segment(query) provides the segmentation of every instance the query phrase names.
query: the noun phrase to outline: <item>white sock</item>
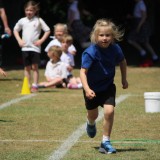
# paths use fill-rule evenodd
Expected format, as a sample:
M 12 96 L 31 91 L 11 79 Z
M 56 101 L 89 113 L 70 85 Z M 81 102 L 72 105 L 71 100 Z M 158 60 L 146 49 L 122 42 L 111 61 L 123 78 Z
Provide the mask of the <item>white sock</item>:
M 32 86 L 34 87 L 38 87 L 38 84 L 33 83 Z
M 80 84 L 77 84 L 77 86 L 79 89 L 82 88 L 82 83 L 78 83 Z
M 90 122 L 88 119 L 87 122 L 89 125 L 93 125 L 94 127 L 95 124 L 95 120 L 94 122 Z
M 103 135 L 102 142 L 104 143 L 106 141 L 110 141 L 110 137 L 108 136 Z

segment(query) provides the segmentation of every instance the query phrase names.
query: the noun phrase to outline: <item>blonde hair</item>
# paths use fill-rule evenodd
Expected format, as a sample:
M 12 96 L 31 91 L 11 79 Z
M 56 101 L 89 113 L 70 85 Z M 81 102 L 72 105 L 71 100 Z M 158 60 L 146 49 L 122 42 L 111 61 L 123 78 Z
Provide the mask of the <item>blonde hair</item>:
M 62 54 L 62 50 L 60 46 L 51 46 L 48 51 L 49 53 L 50 51 L 51 55 L 53 55 L 57 57 L 59 60 Z
M 124 30 L 120 30 L 120 27 L 115 25 L 110 19 L 100 19 L 98 20 L 97 20 L 94 26 L 90 35 L 90 39 L 92 43 L 97 43 L 97 39 L 98 35 L 99 32 L 101 27 L 105 27 L 111 31 L 113 38 L 113 42 L 116 41 L 121 41 L 124 34 Z
M 41 4 L 31 0 L 29 1 L 24 5 L 24 9 L 25 9 L 30 6 L 33 7 L 33 8 L 36 12 L 35 13 L 36 16 L 39 16 L 40 6 L 39 5 Z
M 73 42 L 73 38 L 70 34 L 66 34 L 62 36 L 62 38 L 61 42 L 66 42 L 70 44 L 74 43 Z
M 62 29 L 65 35 L 66 34 L 68 33 L 68 28 L 66 24 L 62 23 L 59 23 L 55 24 L 53 28 L 54 28 L 54 33 L 58 27 L 62 28 Z

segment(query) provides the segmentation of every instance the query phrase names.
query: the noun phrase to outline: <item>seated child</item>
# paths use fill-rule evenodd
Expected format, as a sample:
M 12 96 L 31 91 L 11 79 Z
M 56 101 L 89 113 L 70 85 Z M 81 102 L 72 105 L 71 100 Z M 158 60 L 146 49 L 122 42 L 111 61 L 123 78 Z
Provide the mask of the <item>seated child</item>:
M 40 82 L 38 85 L 39 88 L 54 87 L 62 86 L 65 87 L 63 82 L 67 77 L 67 72 L 68 74 L 66 64 L 60 60 L 61 54 L 62 56 L 62 51 L 61 47 L 57 46 L 53 46 L 49 48 L 48 53 L 49 54 L 47 54 L 50 59 L 47 64 L 46 67 L 45 72 L 45 76 L 47 81 L 43 82 Z
M 77 89 L 82 88 L 82 84 L 80 78 L 78 77 L 74 77 L 72 73 L 72 69 L 73 70 L 75 65 L 74 60 L 71 53 L 69 52 L 68 51 L 68 47 L 73 43 L 73 39 L 71 35 L 67 34 L 63 36 L 61 42 L 63 52 L 61 57 L 61 61 L 65 63 L 66 63 L 68 71 L 67 86 L 67 88 L 72 89 Z
M 46 46 L 45 51 L 46 52 L 48 52 L 48 50 L 51 46 L 55 45 L 57 46 L 61 46 L 61 41 L 62 37 L 64 34 L 68 34 L 68 28 L 66 24 L 60 23 L 56 23 L 58 24 L 54 25 L 54 29 L 53 34 L 54 32 L 53 40 L 49 42 L 50 43 Z M 76 53 L 76 49 L 74 45 L 72 44 L 68 47 L 68 51 L 73 55 L 77 54 Z

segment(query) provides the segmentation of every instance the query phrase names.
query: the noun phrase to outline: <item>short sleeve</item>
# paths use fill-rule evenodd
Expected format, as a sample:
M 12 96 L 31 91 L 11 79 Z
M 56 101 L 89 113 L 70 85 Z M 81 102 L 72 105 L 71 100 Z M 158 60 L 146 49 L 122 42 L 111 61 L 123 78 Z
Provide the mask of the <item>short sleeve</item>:
M 15 24 L 14 29 L 15 30 L 19 32 L 21 30 L 22 30 L 23 23 L 23 19 L 21 19 Z
M 77 51 L 74 45 L 72 43 L 71 45 L 68 49 L 69 52 L 76 52 Z
M 122 50 L 120 46 L 117 44 L 116 47 L 117 52 L 116 50 L 117 55 L 116 58 L 116 62 L 117 64 L 124 60 L 124 58 L 125 58 Z
M 93 58 L 88 54 L 85 52 L 82 54 L 82 59 L 81 68 L 89 69 L 93 62 Z
M 42 18 L 39 18 L 41 25 L 43 31 L 45 32 L 50 31 L 50 29 L 47 24 L 46 24 Z

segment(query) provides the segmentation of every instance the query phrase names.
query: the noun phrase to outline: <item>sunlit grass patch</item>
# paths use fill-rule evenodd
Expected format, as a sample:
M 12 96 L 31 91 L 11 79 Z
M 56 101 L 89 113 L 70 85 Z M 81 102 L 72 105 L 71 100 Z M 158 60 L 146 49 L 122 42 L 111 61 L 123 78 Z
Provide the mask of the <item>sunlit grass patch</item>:
M 86 122 L 86 112 L 83 97 L 82 90 L 74 90 L 55 88 L 57 89 L 49 88 L 47 89 L 40 89 L 40 92 L 36 93 L 36 96 L 30 98 L 11 105 L 5 108 L 0 110 L 0 159 L 5 160 L 47 160 L 50 155 L 61 146 L 68 137 L 83 124 Z M 109 155 L 100 154 L 98 150 L 102 137 L 102 120 L 97 123 L 97 135 L 94 139 L 90 139 L 85 133 L 80 138 L 67 153 L 63 158 L 63 160 L 100 160 L 104 159 L 117 160 L 142 160 L 151 159 L 158 160 L 160 156 L 159 148 L 160 146 L 160 129 L 159 125 L 160 117 L 160 113 L 146 113 L 144 103 L 144 92 L 160 91 L 160 84 L 159 86 L 160 79 L 159 68 L 140 68 L 128 67 L 128 77 L 129 87 L 126 91 L 122 89 L 120 73 L 119 69 L 117 66 L 115 81 L 117 88 L 117 98 L 122 95 L 130 94 L 129 97 L 120 103 L 118 103 L 115 109 L 115 121 L 113 127 L 111 138 L 113 146 L 117 149 L 117 154 Z M 20 94 L 23 81 L 23 70 L 10 70 L 7 78 L 0 77 L 0 105 L 1 105 L 16 98 L 24 97 Z M 40 81 L 44 79 L 44 69 L 40 69 Z M 73 72 L 77 77 L 79 74 L 79 70 L 77 69 Z

